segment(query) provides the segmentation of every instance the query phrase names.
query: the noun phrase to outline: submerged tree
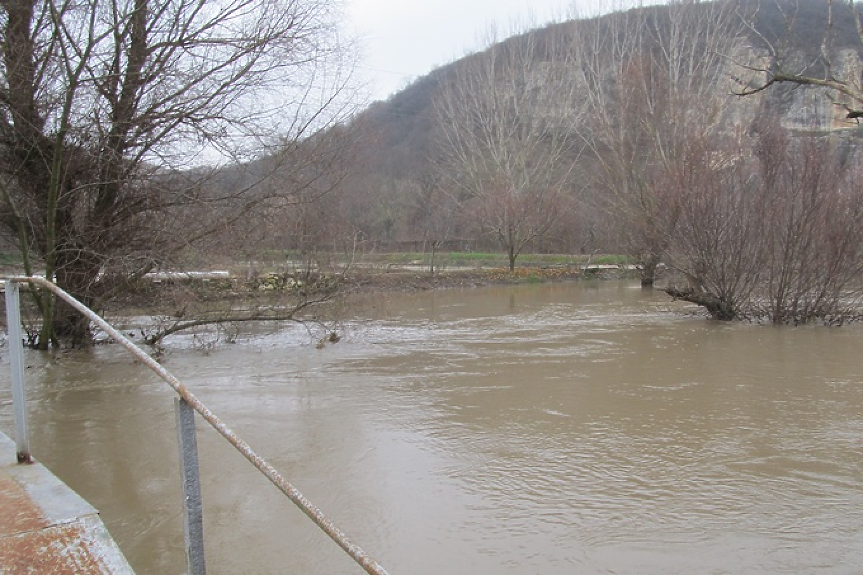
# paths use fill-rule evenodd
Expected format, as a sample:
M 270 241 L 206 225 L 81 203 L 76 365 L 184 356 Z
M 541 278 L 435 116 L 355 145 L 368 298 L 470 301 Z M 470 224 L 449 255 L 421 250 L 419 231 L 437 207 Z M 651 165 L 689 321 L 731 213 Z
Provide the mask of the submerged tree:
M 579 72 L 580 91 L 586 102 L 582 134 L 591 153 L 589 159 L 595 167 L 593 185 L 605 200 L 605 205 L 623 236 L 625 248 L 641 267 L 643 284 L 652 285 L 657 266 L 667 248 L 673 220 L 665 217 L 668 207 L 662 204 L 661 174 L 685 159 L 690 134 L 711 135 L 726 129 L 725 115 L 729 98 L 729 56 L 737 51 L 742 29 L 730 4 L 684 2 L 659 9 L 647 8 L 613 14 L 600 19 L 575 22 L 573 45 L 575 53 L 573 60 Z
M 746 160 L 748 142 L 728 138 L 720 149 L 708 138 L 694 135 L 687 139 L 688 146 L 681 159 L 663 173 L 659 183 L 667 194 L 665 203 L 674 219 L 673 230 L 666 239 L 667 247 L 663 257 L 673 269 L 687 279 L 684 286 L 672 284 L 665 289 L 669 295 L 703 306 L 712 318 L 722 320 L 740 319 L 749 311 L 754 295 L 762 280 L 766 255 L 763 222 L 772 207 L 761 193 L 754 179 L 754 166 Z
M 214 184 L 208 170 L 187 170 L 217 156 L 241 159 L 251 146 L 281 136 L 293 144 L 323 126 L 337 113 L 337 97 L 346 80 L 331 65 L 340 56 L 331 4 L 318 0 L 226 1 L 210 2 L 131 0 L 0 0 L 2 59 L 0 69 L 0 225 L 18 241 L 28 275 L 39 265 L 46 276 L 88 305 L 97 309 L 121 287 L 160 265 L 177 250 L 221 230 L 265 201 L 250 180 L 232 189 Z M 67 335 L 79 343 L 87 339 L 89 324 L 47 295 L 37 296 L 43 322 L 37 345 L 43 348 Z
M 669 251 L 670 263 L 688 279 L 685 286 L 672 285 L 665 291 L 674 296 L 701 305 L 716 319 L 756 318 L 782 324 L 799 324 L 817 321 L 840 323 L 852 318 L 863 291 L 863 192 L 860 169 L 855 158 L 831 139 L 794 139 L 773 122 L 761 124 L 755 141 L 713 149 L 691 147 L 688 161 L 665 182 L 675 196 L 680 213 Z

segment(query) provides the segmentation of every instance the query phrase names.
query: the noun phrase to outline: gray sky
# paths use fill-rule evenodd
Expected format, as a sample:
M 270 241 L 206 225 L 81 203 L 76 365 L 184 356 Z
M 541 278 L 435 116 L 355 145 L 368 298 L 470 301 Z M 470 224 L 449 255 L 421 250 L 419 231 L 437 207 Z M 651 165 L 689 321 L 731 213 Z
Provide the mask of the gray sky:
M 346 0 L 346 11 L 349 30 L 361 37 L 361 60 L 359 72 L 361 77 L 368 80 L 371 99 L 383 99 L 434 68 L 448 63 L 481 47 L 479 39 L 492 23 L 497 25 L 500 37 L 508 36 L 515 25 L 530 23 L 540 25 L 564 19 L 573 10 L 582 15 L 594 15 L 622 4 L 620 0 Z M 623 4 L 634 5 L 638 0 L 622 0 Z

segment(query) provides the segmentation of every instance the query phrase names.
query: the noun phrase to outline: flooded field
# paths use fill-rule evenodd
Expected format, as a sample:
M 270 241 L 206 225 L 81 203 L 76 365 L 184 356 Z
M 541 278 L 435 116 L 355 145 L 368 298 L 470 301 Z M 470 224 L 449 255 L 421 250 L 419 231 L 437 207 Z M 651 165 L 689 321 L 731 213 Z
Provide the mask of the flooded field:
M 863 326 L 786 328 L 709 322 L 660 292 L 643 291 L 632 282 L 584 282 L 377 295 L 355 300 L 343 322 L 341 342 L 318 349 L 304 327 L 292 325 L 203 350 L 187 336 L 168 341 L 164 364 L 392 574 L 854 573 L 863 560 Z M 138 574 L 183 573 L 182 518 L 172 391 L 145 368 L 131 361 L 117 346 L 99 346 L 89 351 L 46 355 L 28 351 L 26 370 L 35 456 L 96 506 Z M 215 433 L 199 424 L 208 569 L 210 573 L 362 573 L 361 569 Z M 12 417 L 6 350 L 0 372 L 0 429 L 12 435 Z

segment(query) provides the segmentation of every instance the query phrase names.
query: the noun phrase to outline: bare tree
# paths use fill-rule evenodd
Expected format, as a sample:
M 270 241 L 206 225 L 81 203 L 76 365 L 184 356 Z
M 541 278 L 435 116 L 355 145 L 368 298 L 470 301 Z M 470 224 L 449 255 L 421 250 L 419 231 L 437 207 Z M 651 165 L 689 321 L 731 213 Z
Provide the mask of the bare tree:
M 665 171 L 662 178 L 662 186 L 667 195 L 664 204 L 669 208 L 667 216 L 674 219 L 664 256 L 672 268 L 686 278 L 686 284 L 681 287 L 671 283 L 665 290 L 672 296 L 703 306 L 714 319 L 730 320 L 744 317 L 761 282 L 766 259 L 763 223 L 772 206 L 753 184 L 753 165 L 745 160 L 749 155 L 746 141 L 727 139 L 722 148 L 701 135 L 692 135 L 686 141 L 687 147 L 682 157 Z
M 340 111 L 338 97 L 347 77 L 329 74 L 324 66 L 338 55 L 333 12 L 328 1 L 306 0 L 191 2 L 187 0 L 84 0 L 3 0 L 0 4 L 0 33 L 3 41 L 0 74 L 0 179 L 3 195 L 2 225 L 18 241 L 29 274 L 39 260 L 47 277 L 95 309 L 122 286 L 160 265 L 172 252 L 224 228 L 264 201 L 251 181 L 229 190 L 206 181 L 206 171 L 188 172 L 189 166 L 217 156 L 239 159 L 255 145 L 280 136 L 295 144 L 323 126 Z M 38 300 L 44 322 L 38 344 L 43 348 L 65 335 L 82 342 L 88 335 L 88 324 L 46 295 Z
M 711 134 L 726 129 L 723 120 L 729 95 L 729 56 L 736 52 L 743 29 L 728 3 L 693 3 L 685 2 L 658 9 L 647 8 L 612 14 L 601 19 L 576 21 L 573 44 L 580 73 L 579 84 L 587 104 L 582 133 L 591 152 L 589 159 L 596 167 L 594 185 L 602 191 L 609 209 L 623 234 L 626 248 L 642 269 L 642 284 L 653 284 L 655 270 L 666 248 L 670 231 L 659 224 L 674 222 L 662 215 L 668 208 L 659 202 L 658 176 L 684 157 L 688 133 Z
M 817 319 L 840 322 L 847 318 L 860 292 L 860 275 L 863 270 L 863 211 L 863 187 L 860 183 L 860 171 L 854 160 L 829 139 L 813 139 L 793 140 L 775 125 L 768 125 L 760 137 L 759 156 L 762 192 L 771 208 L 765 215 L 762 232 L 768 243 L 765 261 L 766 298 L 762 299 L 761 313 L 776 323 L 806 323 Z
M 493 34 L 489 48 L 456 64 L 452 77 L 446 80 L 435 106 L 439 128 L 440 174 L 455 198 L 464 206 L 479 229 L 495 237 L 507 251 L 510 269 L 514 269 L 516 259 L 527 243 L 545 233 L 557 217 L 559 197 L 569 190 L 572 167 L 578 155 L 577 137 L 573 132 L 578 101 L 576 87 L 571 81 L 570 64 L 560 36 L 552 28 L 497 43 Z
M 828 139 L 793 139 L 773 121 L 761 124 L 755 140 L 740 139 L 737 144 L 710 148 L 691 145 L 686 160 L 670 171 L 666 186 L 673 194 L 678 219 L 669 249 L 669 262 L 688 279 L 684 287 L 671 284 L 666 291 L 671 295 L 701 305 L 716 319 L 759 318 L 782 324 L 798 324 L 816 321 L 840 323 L 854 316 L 863 288 L 860 281 L 863 262 L 863 192 L 855 159 Z
M 459 206 L 452 194 L 447 193 L 441 186 L 439 181 L 430 175 L 420 179 L 408 214 L 407 225 L 415 234 L 419 234 L 423 245 L 423 252 L 429 251 L 429 273 L 433 276 L 437 269 L 437 253 L 455 233 Z

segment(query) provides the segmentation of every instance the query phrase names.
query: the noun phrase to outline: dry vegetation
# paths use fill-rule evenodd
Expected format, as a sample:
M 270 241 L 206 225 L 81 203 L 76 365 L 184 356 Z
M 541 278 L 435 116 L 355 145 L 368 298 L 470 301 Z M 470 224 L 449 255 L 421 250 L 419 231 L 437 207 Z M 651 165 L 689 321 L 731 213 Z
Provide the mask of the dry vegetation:
M 43 272 L 98 312 L 149 299 L 167 309 L 162 334 L 202 324 L 297 318 L 332 298 L 331 276 L 287 277 L 294 269 L 333 270 L 341 289 L 419 289 L 507 282 L 549 281 L 581 277 L 580 266 L 524 264 L 529 254 L 624 254 L 638 265 L 644 285 L 653 284 L 660 262 L 682 277 L 668 292 L 703 306 L 717 319 L 757 318 L 780 323 L 843 322 L 860 297 L 863 250 L 859 154 L 860 87 L 863 23 L 853 3 L 816 0 L 677 2 L 555 24 L 504 38 L 490 35 L 487 49 L 441 68 L 357 115 L 342 98 L 350 66 L 328 3 L 319 0 L 229 1 L 209 5 L 183 2 L 118 1 L 0 0 L 0 30 L 3 34 L 0 98 L 0 221 L 5 241 L 18 247 L 26 273 Z M 144 278 L 153 270 L 214 269 L 216 261 L 245 262 L 222 297 L 249 299 L 249 294 L 277 292 L 281 300 L 213 308 L 214 293 L 181 286 L 156 291 Z M 43 320 L 34 346 L 58 345 L 61 335 L 86 343 L 90 327 L 48 297 L 33 296 Z M 374 274 L 356 265 L 362 255 L 413 251 L 422 254 L 420 271 Z M 453 271 L 446 252 L 504 252 L 503 270 Z M 218 148 L 234 161 L 217 169 L 189 168 L 198 153 Z M 256 269 L 257 254 L 289 251 L 294 268 Z M 807 125 L 808 108 L 791 110 L 800 93 L 817 104 Z M 271 145 L 250 160 L 240 142 Z M 289 87 L 291 96 L 275 101 L 267 95 Z M 270 290 L 271 270 L 285 281 Z M 794 113 L 798 131 L 789 130 L 787 114 Z

